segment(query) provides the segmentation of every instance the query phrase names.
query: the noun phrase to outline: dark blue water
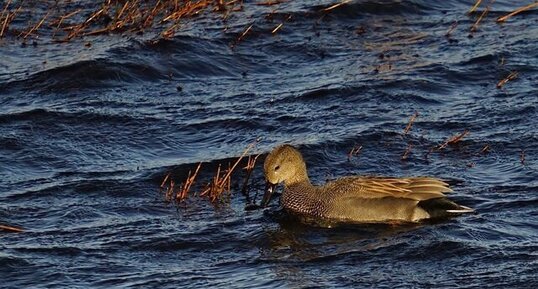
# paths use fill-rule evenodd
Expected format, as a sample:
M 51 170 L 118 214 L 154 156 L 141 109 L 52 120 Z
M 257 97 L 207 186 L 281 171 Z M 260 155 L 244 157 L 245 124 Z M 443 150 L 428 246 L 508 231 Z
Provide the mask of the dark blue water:
M 225 23 L 217 13 L 187 20 L 173 39 L 154 42 L 154 34 L 101 35 L 59 44 L 42 37 L 23 47 L 16 37 L 5 37 L 0 44 L 0 223 L 24 227 L 24 233 L 0 232 L 0 277 L 4 288 L 107 288 L 248 287 L 283 288 L 372 287 L 395 288 L 536 288 L 538 272 L 538 112 L 538 10 L 520 14 L 499 25 L 494 19 L 530 1 L 496 1 L 471 38 L 469 31 L 478 15 L 464 15 L 475 1 L 354 1 L 326 14 L 318 12 L 333 2 L 319 1 L 293 1 L 269 7 L 245 3 L 243 11 L 233 13 Z M 251 154 L 265 153 L 279 143 L 293 143 L 304 153 L 312 180 L 319 184 L 330 178 L 353 174 L 404 176 L 429 175 L 447 180 L 455 190 L 450 198 L 478 212 L 437 223 L 412 226 L 354 226 L 329 229 L 308 226 L 280 216 L 276 203 L 270 209 L 245 211 L 246 200 L 239 192 L 244 172 L 236 173 L 230 202 L 214 206 L 202 198 L 192 197 L 179 207 L 165 201 L 159 186 L 169 171 L 177 182 L 184 180 L 188 172 L 204 161 L 199 180 L 208 180 L 218 165 L 234 161 L 257 137 L 262 139 Z M 429 150 L 466 129 L 471 132 L 457 145 L 427 154 Z M 261 166 L 262 155 L 253 174 L 251 196 L 262 193 L 264 184 Z M 495 84 L 515 70 L 519 76 L 499 90 Z M 406 136 L 403 131 L 414 111 L 420 114 Z M 252 23 L 252 31 L 232 49 L 234 41 Z M 347 153 L 356 146 L 363 146 L 359 155 L 348 160 Z M 400 160 L 409 144 L 413 145 L 407 160 Z M 449 38 L 444 36 L 454 22 L 459 23 Z M 272 36 L 270 30 L 284 22 L 279 32 Z

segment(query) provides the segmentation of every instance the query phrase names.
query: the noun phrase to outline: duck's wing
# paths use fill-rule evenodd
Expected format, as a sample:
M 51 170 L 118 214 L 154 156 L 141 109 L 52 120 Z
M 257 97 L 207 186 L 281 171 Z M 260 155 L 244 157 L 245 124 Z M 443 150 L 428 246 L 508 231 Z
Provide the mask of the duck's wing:
M 376 198 L 392 197 L 410 199 L 418 201 L 445 197 L 444 193 L 451 192 L 448 184 L 436 178 L 426 177 L 396 178 L 370 177 L 348 177 L 327 184 L 327 189 L 338 195 L 343 197 Z

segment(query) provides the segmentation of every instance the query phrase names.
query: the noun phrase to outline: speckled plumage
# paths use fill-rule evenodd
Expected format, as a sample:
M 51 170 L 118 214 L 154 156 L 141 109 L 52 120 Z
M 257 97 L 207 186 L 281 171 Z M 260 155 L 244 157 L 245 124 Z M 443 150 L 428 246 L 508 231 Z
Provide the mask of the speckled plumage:
M 447 184 L 439 179 L 428 177 L 392 178 L 355 176 L 341 178 L 321 186 L 313 186 L 308 177 L 305 163 L 300 152 L 290 145 L 283 145 L 275 148 L 267 157 L 264 164 L 265 175 L 268 182 L 272 184 L 284 183 L 285 187 L 281 199 L 282 206 L 288 211 L 310 217 L 341 221 L 362 222 L 388 222 L 395 221 L 414 222 L 435 217 L 443 217 L 460 213 L 473 212 L 470 208 L 459 205 L 447 199 L 444 193 L 452 191 Z

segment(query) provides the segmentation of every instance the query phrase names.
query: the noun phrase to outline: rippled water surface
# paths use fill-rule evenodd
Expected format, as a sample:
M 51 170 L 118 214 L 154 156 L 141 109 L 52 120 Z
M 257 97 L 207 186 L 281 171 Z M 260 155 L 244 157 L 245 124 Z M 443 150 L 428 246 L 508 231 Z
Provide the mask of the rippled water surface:
M 4 39 L 0 46 L 0 223 L 25 228 L 23 233 L 0 232 L 0 274 L 4 288 L 111 288 L 246 287 L 285 288 L 326 287 L 447 288 L 536 288 L 538 284 L 538 121 L 538 10 L 522 13 L 499 25 L 494 19 L 530 1 L 496 1 L 476 32 L 468 33 L 478 16 L 465 14 L 475 1 L 356 1 L 325 13 L 319 12 L 333 1 L 290 1 L 267 8 L 246 0 L 243 11 L 233 13 L 225 24 L 213 13 L 188 20 L 171 40 L 151 41 L 151 35 L 99 35 L 61 44 L 37 38 L 36 45 L 21 46 L 19 39 Z M 244 172 L 235 174 L 230 202 L 213 207 L 206 199 L 192 197 L 178 207 L 166 202 L 159 186 L 169 171 L 179 184 L 202 161 L 200 180 L 209 180 L 218 165 L 233 162 L 256 138 L 262 138 L 251 154 L 262 153 L 251 179 L 251 197 L 262 195 L 264 184 L 261 165 L 265 153 L 279 143 L 293 143 L 304 153 L 312 180 L 317 183 L 343 175 L 356 174 L 403 176 L 432 175 L 447 180 L 454 189 L 451 198 L 477 212 L 441 222 L 411 226 L 349 226 L 327 229 L 301 224 L 282 215 L 276 203 L 267 210 L 245 210 L 246 200 L 239 192 Z M 468 129 L 470 133 L 457 145 L 429 153 L 431 148 Z M 495 85 L 514 70 L 519 76 L 499 89 Z M 419 114 L 408 134 L 402 132 L 415 111 Z M 363 146 L 359 154 L 349 159 L 347 155 L 354 146 Z M 253 28 L 243 40 L 231 47 L 250 24 Z M 285 24 L 274 36 L 270 33 L 280 22 Z M 458 24 L 448 37 L 444 35 L 454 23 Z M 406 148 L 410 148 L 408 158 L 401 160 Z

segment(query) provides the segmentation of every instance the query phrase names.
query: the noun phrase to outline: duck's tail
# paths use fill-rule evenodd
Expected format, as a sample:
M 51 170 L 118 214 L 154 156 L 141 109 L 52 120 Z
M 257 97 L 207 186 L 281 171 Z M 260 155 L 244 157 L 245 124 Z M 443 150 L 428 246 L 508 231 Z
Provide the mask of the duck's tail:
M 455 215 L 475 212 L 472 208 L 465 206 L 460 205 L 453 202 L 446 198 L 436 198 L 432 199 L 426 200 L 418 202 L 418 206 L 425 210 L 430 216 L 430 218 L 445 218 L 450 216 Z
M 449 209 L 445 211 L 448 213 L 460 214 L 467 213 L 471 213 L 475 212 L 474 209 L 471 208 L 466 206 L 458 205 L 460 207 L 457 209 Z

